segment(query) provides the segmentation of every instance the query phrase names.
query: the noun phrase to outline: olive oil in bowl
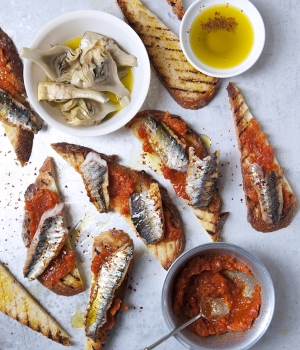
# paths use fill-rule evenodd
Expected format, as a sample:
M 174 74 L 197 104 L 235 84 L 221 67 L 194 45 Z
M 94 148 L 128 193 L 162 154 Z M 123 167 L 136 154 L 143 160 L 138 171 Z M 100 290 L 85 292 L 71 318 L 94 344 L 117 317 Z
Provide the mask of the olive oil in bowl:
M 191 48 L 195 56 L 206 65 L 218 69 L 228 69 L 237 66 L 245 60 L 249 55 L 253 47 L 254 41 L 254 31 L 251 23 L 244 11 L 228 4 L 221 4 L 202 9 L 193 22 L 190 29 L 189 36 Z

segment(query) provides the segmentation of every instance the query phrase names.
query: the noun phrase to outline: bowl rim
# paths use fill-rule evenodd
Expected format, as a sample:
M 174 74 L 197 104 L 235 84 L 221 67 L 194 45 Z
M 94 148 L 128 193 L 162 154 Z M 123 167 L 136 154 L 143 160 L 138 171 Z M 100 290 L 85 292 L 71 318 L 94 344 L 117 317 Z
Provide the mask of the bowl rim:
M 195 68 L 203 73 L 214 77 L 223 78 L 232 77 L 241 74 L 251 68 L 259 58 L 263 50 L 265 42 L 265 26 L 262 17 L 260 13 L 250 0 L 196 0 L 187 10 L 184 15 L 180 25 L 179 34 L 181 47 L 187 59 Z M 216 5 L 221 5 L 223 4 L 228 4 L 238 8 L 243 7 L 244 12 L 251 22 L 254 32 L 254 42 L 250 53 L 241 63 L 236 66 L 231 68 L 221 69 L 210 67 L 199 60 L 195 55 L 190 47 L 188 30 L 189 32 L 191 25 L 202 6 L 208 7 Z M 250 19 L 249 12 L 251 10 L 251 17 Z M 253 19 L 255 19 L 255 24 L 254 26 Z
M 251 253 L 241 247 L 231 243 L 219 242 L 212 242 L 199 245 L 185 252 L 175 260 L 168 271 L 163 284 L 161 296 L 161 305 L 165 321 L 170 331 L 174 329 L 174 325 L 168 315 L 167 308 L 167 292 L 172 288 L 171 281 L 173 285 L 176 275 L 177 269 L 185 263 L 197 255 L 204 254 L 209 254 L 205 251 L 209 251 L 227 248 L 228 252 L 223 253 L 230 255 L 230 251 L 232 253 L 237 252 L 253 263 L 261 273 L 267 281 L 268 291 L 270 299 L 268 301 L 268 313 L 267 311 L 268 318 L 257 337 L 248 343 L 246 347 L 232 347 L 229 349 L 238 350 L 244 350 L 248 349 L 256 343 L 264 335 L 272 320 L 275 308 L 275 291 L 272 279 L 268 271 L 261 261 Z M 187 344 L 184 338 L 179 332 L 173 336 L 183 345 L 188 348 L 192 349 L 189 344 Z M 198 348 L 204 350 L 209 349 L 206 347 Z
M 151 74 L 150 61 L 145 47 L 137 33 L 123 20 L 113 15 L 103 11 L 93 10 L 78 10 L 68 12 L 57 17 L 48 22 L 34 37 L 29 47 L 36 48 L 42 45 L 43 40 L 49 32 L 51 32 L 56 27 L 65 23 L 86 17 L 109 22 L 114 25 L 116 24 L 122 29 L 130 32 L 139 47 L 140 55 L 142 57 L 143 65 L 143 82 L 139 89 L 138 98 L 133 106 L 130 104 L 119 111 L 124 111 L 124 117 L 115 124 L 105 126 L 101 128 L 96 128 L 98 125 L 84 126 L 78 127 L 70 125 L 64 125 L 50 116 L 48 114 L 44 109 L 33 92 L 31 81 L 32 68 L 35 63 L 27 59 L 23 59 L 24 71 L 23 73 L 26 92 L 30 103 L 39 116 L 46 122 L 56 129 L 70 135 L 84 137 L 91 137 L 105 135 L 115 131 L 121 128 L 129 122 L 135 115 L 139 111 L 147 96 L 150 84 Z M 134 80 L 132 91 L 133 91 L 135 82 Z M 133 67 L 133 74 L 136 67 Z

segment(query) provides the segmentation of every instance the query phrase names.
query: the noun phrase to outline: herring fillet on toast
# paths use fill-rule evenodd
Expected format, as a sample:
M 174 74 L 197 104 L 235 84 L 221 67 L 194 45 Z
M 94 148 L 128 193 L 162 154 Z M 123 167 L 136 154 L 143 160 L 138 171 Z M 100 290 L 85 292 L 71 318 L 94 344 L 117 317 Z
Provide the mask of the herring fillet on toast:
M 35 331 L 39 332 L 48 338 L 65 346 L 70 345 L 70 337 L 48 313 L 40 305 L 27 291 L 14 277 L 4 265 L 0 261 L 0 311 Z
M 290 224 L 297 210 L 298 206 L 297 200 L 279 164 L 274 155 L 273 147 L 268 143 L 265 134 L 261 132 L 260 127 L 249 110 L 240 92 L 237 88 L 234 83 L 230 82 L 227 87 L 228 94 L 236 131 L 239 149 L 241 153 L 241 168 L 243 180 L 243 186 L 248 213 L 247 218 L 252 227 L 258 231 L 269 232 L 284 228 Z
M 221 231 L 228 215 L 228 212 L 221 213 L 222 202 L 218 189 L 218 174 L 219 152 L 215 152 L 209 155 L 208 151 L 200 137 L 178 116 L 165 112 L 157 110 L 146 110 L 138 113 L 127 125 L 132 132 L 142 143 L 143 150 L 150 155 L 165 178 L 170 180 L 177 195 L 185 199 L 213 241 L 219 241 Z
M 115 161 L 116 156 L 108 156 L 97 152 L 89 148 L 64 142 L 50 145 L 56 152 L 80 173 L 85 183 L 86 190 L 91 202 L 95 204 L 94 197 L 91 192 L 85 181 L 82 164 L 86 163 L 92 153 L 94 158 L 100 157 L 102 161 L 106 161 L 107 165 L 108 181 L 108 186 L 100 192 L 107 192 L 109 199 L 109 205 L 106 206 L 106 211 L 112 208 L 122 215 L 143 241 L 152 254 L 158 259 L 163 267 L 167 270 L 175 260 L 183 251 L 185 240 L 182 223 L 177 209 L 169 197 L 167 191 L 159 185 L 153 178 L 143 171 L 137 171 L 121 165 Z M 99 178 L 102 176 L 99 167 Z M 157 238 L 157 232 L 162 234 Z
M 26 95 L 23 79 L 23 65 L 16 48 L 13 42 L 4 31 L 0 28 L 0 59 L 1 63 L 0 68 L 0 88 L 8 93 L 21 104 L 30 109 L 25 97 Z M 20 128 L 16 126 L 11 126 L 3 123 L 6 134 L 10 141 L 19 161 L 22 166 L 29 160 L 32 150 L 34 133 Z
M 215 95 L 219 87 L 220 79 L 209 76 L 202 73 L 195 69 L 187 60 L 182 50 L 178 37 L 167 27 L 138 0 L 116 0 L 128 24 L 137 32 L 144 44 L 148 53 L 151 64 L 161 82 L 177 103 L 184 108 L 189 109 L 198 109 L 205 106 Z
M 53 161 L 51 157 L 47 157 L 39 171 L 39 174 L 34 183 L 29 185 L 24 195 L 25 203 L 25 214 L 23 223 L 22 236 L 25 246 L 29 248 L 33 237 L 38 228 L 41 215 L 54 206 L 61 202 L 58 188 L 56 182 L 56 174 Z M 37 279 L 41 283 L 46 287 L 55 293 L 61 295 L 69 296 L 77 294 L 84 290 L 83 282 L 75 262 L 75 256 L 67 236 L 64 245 L 57 256 Z M 56 281 L 55 270 L 61 270 L 61 277 Z M 50 200 L 53 201 L 49 208 L 45 207 Z M 65 227 L 65 220 L 62 213 L 64 225 Z
M 84 321 L 86 336 L 86 350 L 99 350 L 103 348 L 110 333 L 117 320 L 117 315 L 122 306 L 128 283 L 129 275 L 133 265 L 133 253 L 134 251 L 133 242 L 127 234 L 121 230 L 112 229 L 108 231 L 100 233 L 98 236 L 94 237 L 94 241 L 92 251 L 90 296 L 85 315 Z

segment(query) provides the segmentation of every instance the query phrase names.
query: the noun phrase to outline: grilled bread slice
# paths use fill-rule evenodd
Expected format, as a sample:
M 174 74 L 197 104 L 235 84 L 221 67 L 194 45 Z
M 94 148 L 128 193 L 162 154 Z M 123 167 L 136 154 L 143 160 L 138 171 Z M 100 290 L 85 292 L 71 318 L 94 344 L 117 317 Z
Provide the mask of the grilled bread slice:
M 138 34 L 146 47 L 150 60 L 152 66 L 163 85 L 178 104 L 184 108 L 189 109 L 198 109 L 205 106 L 215 95 L 219 87 L 220 80 L 202 73 L 193 68 L 184 56 L 178 37 L 173 33 L 152 13 L 138 0 L 116 0 L 127 22 Z
M 227 89 L 235 126 L 238 142 L 239 149 L 241 153 L 241 167 L 243 179 L 243 185 L 248 213 L 248 220 L 255 230 L 265 232 L 271 232 L 288 226 L 291 222 L 297 210 L 298 206 L 296 198 L 286 178 L 283 174 L 283 170 L 280 166 L 274 155 L 273 147 L 268 143 L 265 135 L 261 130 L 259 125 L 249 110 L 240 92 L 237 88 L 234 83 L 230 82 Z
M 54 341 L 66 346 L 70 344 L 70 337 L 48 313 L 39 304 L 27 291 L 14 277 L 4 265 L 0 261 L 0 311 L 35 331 L 42 333 L 45 336 Z
M 86 310 L 84 322 L 87 337 L 86 350 L 99 350 L 103 348 L 110 333 L 117 320 L 117 314 L 121 309 L 129 278 L 129 274 L 133 265 L 133 243 L 129 236 L 121 230 L 112 229 L 94 238 L 94 242 L 92 250 L 91 278 L 90 299 Z
M 182 5 L 182 1 L 180 0 L 167 0 L 168 2 L 172 7 L 172 9 L 174 13 L 178 18 L 180 20 L 182 20 L 183 16 L 184 16 L 185 12 Z
M 26 247 L 29 247 L 33 236 L 36 230 L 37 225 L 40 220 L 41 215 L 47 210 L 51 208 L 57 203 L 61 202 L 58 189 L 56 182 L 56 175 L 53 161 L 51 157 L 47 157 L 39 171 L 39 174 L 35 182 L 28 187 L 24 194 L 25 202 L 25 215 L 23 225 L 22 237 Z M 70 244 L 68 237 L 67 236 L 65 243 L 58 256 L 50 264 L 46 269 L 37 279 L 46 287 L 55 293 L 60 295 L 71 296 L 79 293 L 84 290 L 83 282 L 77 267 L 76 268 L 75 260 L 75 256 Z M 58 269 L 63 270 L 61 278 L 57 282 L 53 272 Z M 52 201 L 53 202 L 46 207 L 48 201 Z M 64 271 L 66 275 L 62 275 Z
M 144 151 L 149 154 L 165 177 L 170 180 L 177 195 L 185 199 L 199 219 L 203 227 L 209 234 L 213 241 L 220 241 L 220 232 L 229 213 L 221 213 L 221 207 L 222 203 L 218 189 L 218 173 L 219 151 L 209 156 L 208 151 L 200 137 L 179 117 L 166 112 L 155 110 L 145 110 L 137 114 L 127 125 L 136 137 L 142 142 Z M 200 177 L 197 171 L 197 168 L 205 170 Z
M 144 171 L 137 171 L 121 165 L 115 161 L 115 157 L 105 156 L 104 154 L 96 152 L 89 148 L 72 144 L 64 143 L 52 144 L 53 149 L 60 155 L 81 174 L 84 179 L 81 165 L 86 161 L 92 152 L 100 157 L 107 162 L 108 183 L 107 190 L 109 198 L 109 207 L 115 210 L 121 214 L 143 240 L 149 250 L 160 262 L 163 267 L 167 270 L 183 250 L 185 241 L 182 223 L 177 209 L 172 202 L 168 195 L 166 190 L 159 185 L 155 180 Z M 88 197 L 92 197 L 91 192 L 86 185 Z M 145 208 L 145 215 L 142 213 Z M 152 227 L 148 231 L 147 227 Z
M 4 31 L 0 28 L 0 59 L 1 63 L 0 68 L 0 88 L 10 94 L 16 100 L 27 108 L 30 108 L 26 100 L 26 94 L 23 79 L 23 65 L 16 48 L 13 42 Z M 16 126 L 12 126 L 3 124 L 6 134 L 10 141 L 19 161 L 22 166 L 29 160 L 32 150 L 34 135 L 32 132 L 22 129 Z

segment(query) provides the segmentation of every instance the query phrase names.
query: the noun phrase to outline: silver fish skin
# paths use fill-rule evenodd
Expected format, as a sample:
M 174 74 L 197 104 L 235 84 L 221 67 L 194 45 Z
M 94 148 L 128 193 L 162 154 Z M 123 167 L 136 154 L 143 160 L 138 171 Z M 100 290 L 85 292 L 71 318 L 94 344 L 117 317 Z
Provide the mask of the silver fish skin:
M 178 138 L 165 124 L 160 122 L 150 115 L 145 120 L 145 125 L 150 144 L 158 154 L 165 166 L 172 169 L 179 171 L 185 171 L 187 167 L 188 163 L 188 157 L 185 151 L 185 145 L 182 144 Z
M 130 197 L 130 205 L 131 219 L 137 231 L 143 240 L 147 244 L 151 244 L 156 243 L 164 238 L 164 218 L 163 213 L 161 196 L 158 184 L 156 183 L 151 183 L 149 190 L 145 190 L 140 193 L 133 193 Z
M 251 174 L 251 178 L 254 188 L 257 192 L 262 215 L 262 219 L 267 223 L 273 224 L 277 224 L 280 220 L 282 215 L 283 204 L 282 183 L 282 174 L 277 174 L 275 171 L 270 171 L 265 177 L 263 169 L 256 163 L 250 165 Z M 280 173 L 283 171 L 280 169 Z
M 107 320 L 106 314 L 112 303 L 116 289 L 120 286 L 125 277 L 129 267 L 131 259 L 133 258 L 133 246 L 128 244 L 114 253 L 104 262 L 94 283 L 91 287 L 92 293 L 85 315 L 85 321 L 84 319 L 86 336 L 92 339 L 97 342 L 97 333 L 100 328 Z
M 61 203 L 53 208 L 45 212 L 41 218 L 38 228 L 29 247 L 23 271 L 25 277 L 26 277 L 31 281 L 35 279 L 42 274 L 51 262 L 60 252 L 63 246 L 68 233 L 68 229 L 64 227 L 64 222 L 63 217 L 59 215 L 62 209 L 63 203 Z
M 95 205 L 99 212 L 108 212 L 109 206 L 108 182 L 109 183 L 108 177 L 108 173 L 107 162 L 100 157 L 100 155 L 94 152 L 90 152 L 87 156 L 85 160 L 80 166 L 80 170 L 89 193 L 91 201 Z
M 218 173 L 220 154 L 219 150 L 215 152 L 202 159 L 202 160 L 195 155 L 194 148 L 190 146 L 189 151 L 189 163 L 187 171 L 186 186 L 186 192 L 189 197 L 191 205 L 197 208 L 207 208 L 209 205 L 217 188 L 218 182 Z
M 35 121 L 35 118 L 33 114 L 21 104 L 13 98 L 6 92 L 0 89 L 0 120 L 5 123 L 11 126 L 16 126 L 33 133 L 37 133 L 41 128 Z

